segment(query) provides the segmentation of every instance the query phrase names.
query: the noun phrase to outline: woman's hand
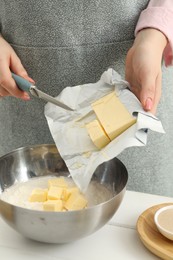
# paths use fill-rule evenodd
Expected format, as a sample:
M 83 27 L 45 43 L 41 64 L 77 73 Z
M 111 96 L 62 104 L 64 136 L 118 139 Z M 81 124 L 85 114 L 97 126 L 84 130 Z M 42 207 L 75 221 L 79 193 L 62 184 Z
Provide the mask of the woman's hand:
M 125 72 L 126 80 L 129 82 L 131 91 L 136 95 L 141 102 L 144 110 L 149 111 L 155 114 L 161 95 L 161 89 L 162 73 L 161 69 L 162 57 L 164 49 L 167 43 L 167 40 L 164 34 L 157 30 L 153 29 L 142 29 L 137 35 L 133 45 L 130 49 L 127 54 L 126 61 L 126 67 Z
M 12 77 L 11 72 L 12 71 L 17 74 L 34 83 L 34 82 L 28 75 L 21 62 L 19 58 L 16 54 L 11 46 L 0 36 L 0 97 L 8 96 L 12 96 L 23 99 L 24 100 L 29 100 L 30 98 L 27 92 L 21 91 L 17 86 L 15 82 Z

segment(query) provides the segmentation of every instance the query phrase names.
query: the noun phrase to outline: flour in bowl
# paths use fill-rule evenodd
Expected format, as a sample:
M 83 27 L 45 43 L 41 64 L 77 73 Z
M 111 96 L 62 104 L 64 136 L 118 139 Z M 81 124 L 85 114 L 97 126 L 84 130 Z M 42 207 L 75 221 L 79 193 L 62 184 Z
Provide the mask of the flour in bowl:
M 29 198 L 33 190 L 33 189 L 38 188 L 46 189 L 47 187 L 48 180 L 52 179 L 50 178 L 55 178 L 55 176 L 47 176 L 43 177 L 36 177 L 31 179 L 26 182 L 18 183 L 15 184 L 9 188 L 8 188 L 1 194 L 0 199 L 4 201 L 13 205 L 29 209 L 36 210 L 43 210 L 43 203 L 41 202 L 31 202 L 30 203 Z M 85 196 L 88 201 L 88 207 L 92 207 L 93 206 L 104 202 L 112 198 L 115 194 L 113 194 L 111 190 L 95 181 L 91 181 L 88 188 L 86 194 L 85 192 Z M 67 182 L 68 182 L 69 186 L 73 186 L 75 185 L 71 178 L 64 177 Z

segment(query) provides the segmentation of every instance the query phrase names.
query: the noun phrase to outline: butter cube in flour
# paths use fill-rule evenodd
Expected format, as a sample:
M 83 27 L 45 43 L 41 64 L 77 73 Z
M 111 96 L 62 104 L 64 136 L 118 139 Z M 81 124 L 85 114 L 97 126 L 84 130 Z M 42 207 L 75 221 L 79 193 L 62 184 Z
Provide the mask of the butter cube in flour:
M 63 189 L 62 187 L 50 186 L 50 187 L 47 194 L 47 199 L 50 200 L 57 200 L 62 198 L 63 193 Z
M 98 121 L 99 120 L 94 120 L 86 124 L 86 128 L 88 132 L 91 139 L 97 148 L 102 149 L 104 147 L 111 141 L 107 135 L 103 128 Z
M 68 201 L 67 200 L 70 196 L 72 193 L 78 193 L 81 191 L 76 187 L 73 187 L 69 188 L 64 188 L 62 196 L 62 198 L 64 201 Z
M 112 140 L 115 138 L 127 129 L 136 122 L 136 120 L 129 112 L 121 102 L 116 95 L 115 92 L 113 92 L 101 98 L 92 104 L 92 107 L 97 117 L 99 122 L 105 131 L 108 137 Z
M 42 209 L 46 211 L 58 211 L 77 210 L 82 209 L 86 207 L 87 205 L 87 201 L 85 197 L 81 193 L 78 187 L 74 186 L 71 182 L 71 184 L 68 182 L 67 184 L 63 178 L 57 178 L 55 179 L 48 179 L 51 180 L 48 184 L 49 188 L 47 189 L 43 189 L 39 188 L 33 190 L 29 199 L 30 202 L 42 202 Z M 61 184 L 59 185 L 61 186 L 54 186 L 54 184 L 57 185 Z
M 87 201 L 82 194 L 78 193 L 79 192 L 76 192 L 72 193 L 66 202 L 64 206 L 67 210 L 79 210 L 85 208 L 87 205 Z
M 44 202 L 43 205 L 43 209 L 46 211 L 62 211 L 63 209 L 63 204 L 62 200 L 48 200 Z
M 30 202 L 43 202 L 47 200 L 47 190 L 45 189 L 37 188 L 39 189 L 35 189 L 33 190 L 29 199 Z
M 74 186 L 75 187 L 72 187 L 68 188 L 68 191 L 70 195 L 73 193 L 80 193 L 80 192 L 79 188 Z

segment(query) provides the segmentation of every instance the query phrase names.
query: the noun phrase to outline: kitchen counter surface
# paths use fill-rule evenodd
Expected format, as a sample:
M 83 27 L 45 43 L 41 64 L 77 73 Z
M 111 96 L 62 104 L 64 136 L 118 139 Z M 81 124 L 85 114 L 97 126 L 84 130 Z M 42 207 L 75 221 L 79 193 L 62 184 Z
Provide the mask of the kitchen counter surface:
M 107 225 L 106 225 L 98 231 L 91 235 L 78 241 L 68 244 L 59 245 L 53 244 L 46 244 L 37 242 L 24 238 L 10 227 L 0 218 L 0 258 L 6 260 L 10 259 L 15 260 L 30 260 L 32 259 L 43 260 L 106 260 L 104 259 L 113 260 L 155 260 L 159 259 L 144 247 L 140 240 L 136 230 L 136 222 L 141 213 L 148 208 L 154 205 L 167 202 L 173 202 L 173 198 L 164 197 L 160 196 L 142 193 L 130 191 L 126 191 L 125 196 L 121 205 L 116 213 Z

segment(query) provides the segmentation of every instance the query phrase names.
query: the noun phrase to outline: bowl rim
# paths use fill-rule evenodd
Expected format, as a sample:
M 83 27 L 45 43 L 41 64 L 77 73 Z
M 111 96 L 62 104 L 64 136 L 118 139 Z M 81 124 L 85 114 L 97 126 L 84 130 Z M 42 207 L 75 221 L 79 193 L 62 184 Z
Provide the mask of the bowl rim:
M 11 154 L 12 154 L 21 150 L 24 150 L 22 151 L 29 149 L 38 147 L 42 146 L 49 147 L 47 146 L 52 146 L 56 148 L 58 152 L 59 153 L 58 149 L 55 144 L 51 143 L 52 144 L 45 143 L 43 144 L 37 144 L 25 146 L 22 146 L 12 150 L 1 156 L 0 155 L 0 160 L 10 155 Z M 63 158 L 62 159 L 63 161 Z
M 173 232 L 169 231 L 171 230 L 166 229 L 161 225 L 160 224 L 158 220 L 159 215 L 163 212 L 166 211 L 170 211 L 168 210 L 173 209 L 173 205 L 167 205 L 169 206 L 165 206 L 157 210 L 154 216 L 154 221 L 157 227 L 165 233 L 171 236 L 172 236 L 172 240 L 173 238 Z

